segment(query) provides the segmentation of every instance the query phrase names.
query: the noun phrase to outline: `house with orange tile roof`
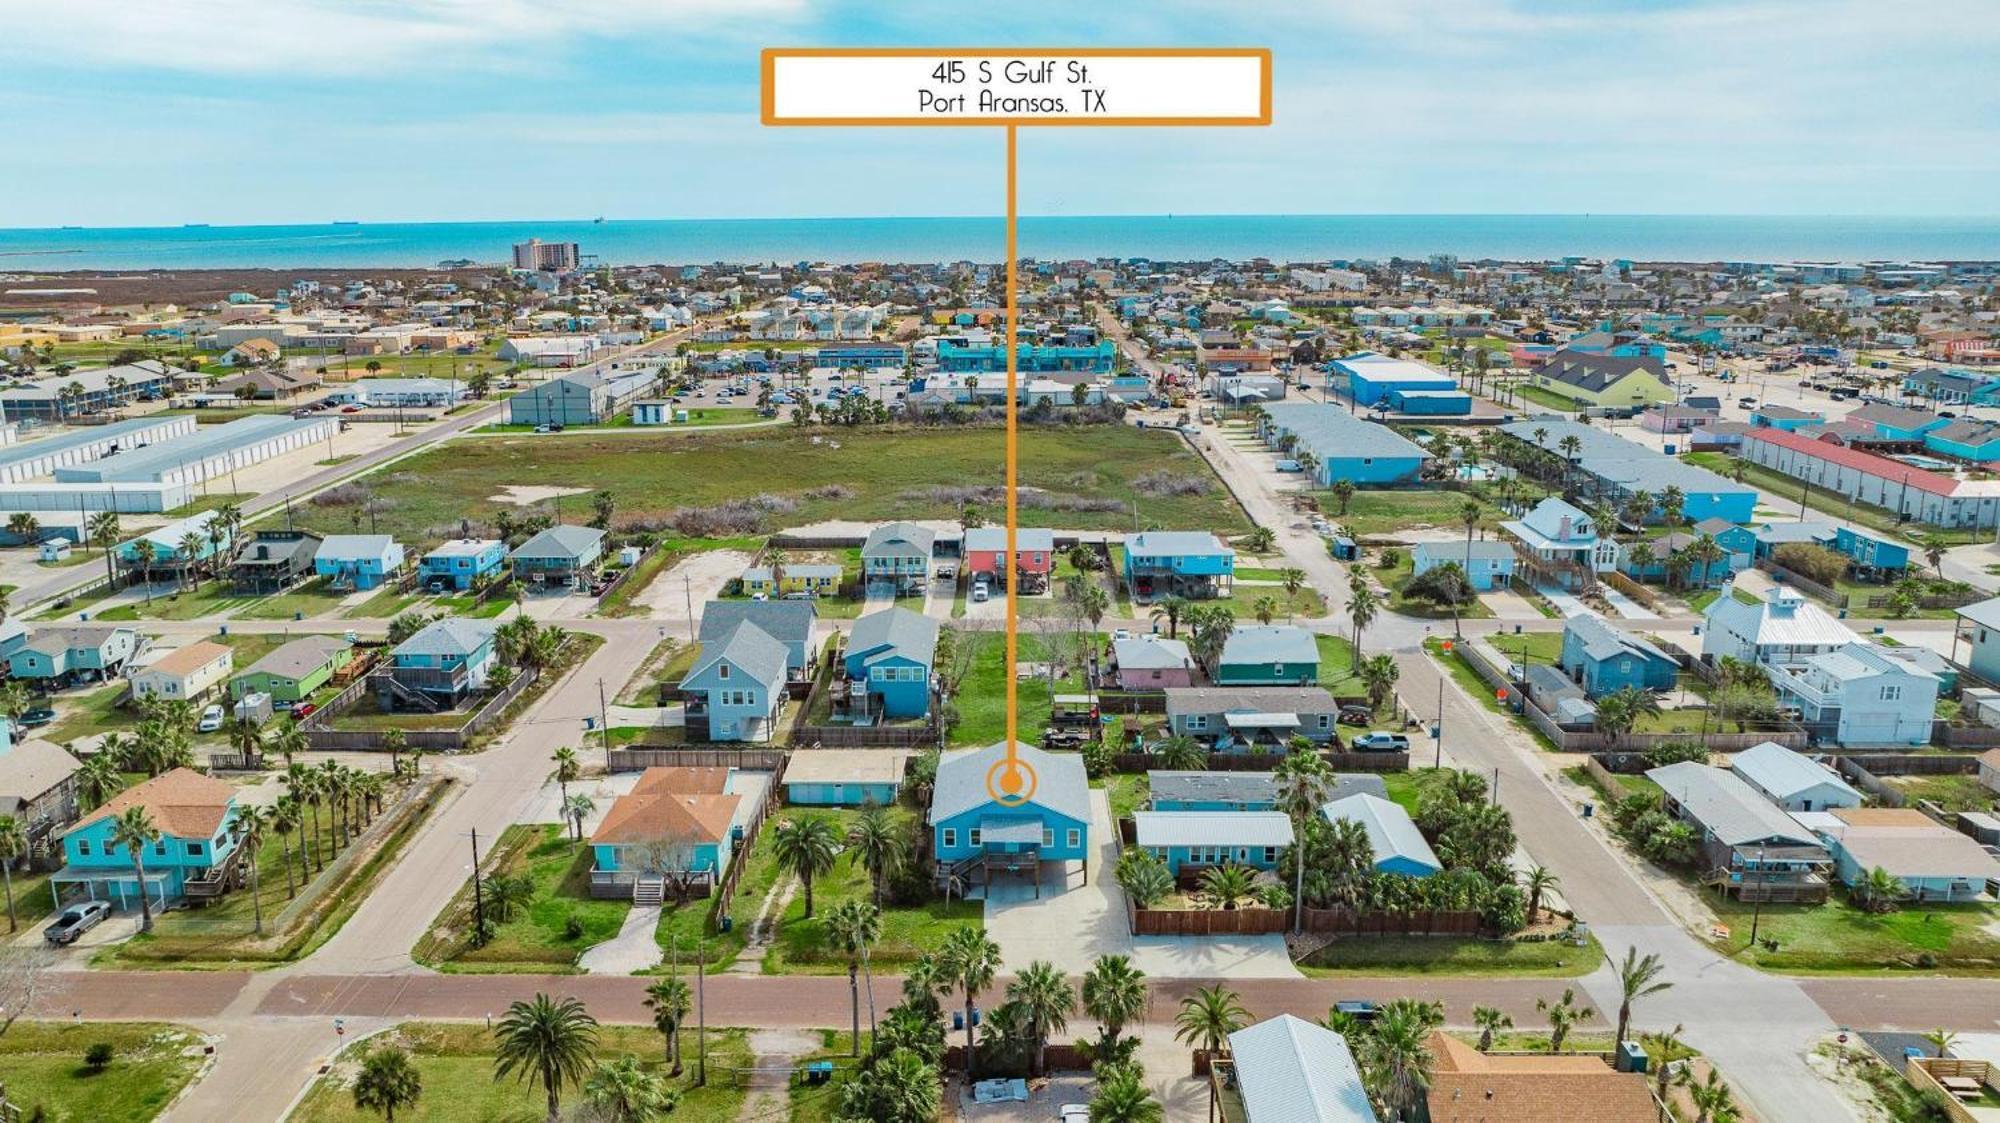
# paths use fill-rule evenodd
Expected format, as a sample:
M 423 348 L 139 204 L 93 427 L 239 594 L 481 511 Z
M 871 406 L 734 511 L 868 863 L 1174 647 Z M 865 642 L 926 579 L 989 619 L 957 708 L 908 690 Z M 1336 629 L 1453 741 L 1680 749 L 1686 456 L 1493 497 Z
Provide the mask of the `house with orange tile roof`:
M 177 768 L 124 790 L 79 819 L 63 836 L 64 867 L 50 877 L 59 907 L 81 900 L 105 900 L 122 910 L 137 908 L 142 892 L 158 908 L 219 896 L 233 886 L 240 865 L 235 786 L 187 768 Z M 153 842 L 143 848 L 136 865 L 132 853 L 113 839 L 116 820 L 129 809 L 142 808 L 158 833 Z M 143 891 L 137 865 L 144 867 Z
M 1430 1039 L 1434 1065 L 1427 1095 L 1430 1123 L 1656 1123 L 1662 1116 L 1644 1074 L 1617 1071 L 1601 1057 L 1585 1055 L 1491 1055 L 1438 1030 Z
M 727 867 L 762 790 L 760 783 L 735 769 L 720 767 L 647 768 L 631 792 L 615 800 L 590 838 L 595 861 L 591 876 L 591 895 L 608 898 L 625 897 L 655 903 L 670 889 L 678 898 L 705 895 Z

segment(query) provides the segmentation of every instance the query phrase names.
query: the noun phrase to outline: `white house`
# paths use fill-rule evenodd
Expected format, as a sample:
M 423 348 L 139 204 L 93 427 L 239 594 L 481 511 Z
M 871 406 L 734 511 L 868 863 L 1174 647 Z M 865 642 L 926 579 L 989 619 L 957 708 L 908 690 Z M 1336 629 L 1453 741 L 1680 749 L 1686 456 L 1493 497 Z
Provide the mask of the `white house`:
M 1938 676 L 1912 663 L 1887 657 L 1871 644 L 1855 642 L 1830 652 L 1809 655 L 1795 663 L 1769 663 L 1766 670 L 1782 704 L 1798 707 L 1802 722 L 1820 739 L 1830 738 L 1843 747 L 1876 746 L 1921 746 L 1929 742 L 1940 684 Z
M 1772 742 L 1765 742 L 1735 755 L 1731 762 L 1736 774 L 1754 789 L 1787 812 L 1822 812 L 1837 808 L 1859 807 L 1864 801 L 1863 796 L 1832 770 L 1802 754 Z
M 1764 599 L 1753 604 L 1738 600 L 1732 592 L 1716 598 L 1705 611 L 1701 655 L 1712 658 L 1731 657 L 1765 666 L 1796 664 L 1810 656 L 1830 653 L 1859 642 L 1859 636 L 1792 587 L 1778 586 L 1768 591 Z
M 134 697 L 195 700 L 222 686 L 233 672 L 233 649 L 213 641 L 200 641 L 165 654 L 131 675 Z

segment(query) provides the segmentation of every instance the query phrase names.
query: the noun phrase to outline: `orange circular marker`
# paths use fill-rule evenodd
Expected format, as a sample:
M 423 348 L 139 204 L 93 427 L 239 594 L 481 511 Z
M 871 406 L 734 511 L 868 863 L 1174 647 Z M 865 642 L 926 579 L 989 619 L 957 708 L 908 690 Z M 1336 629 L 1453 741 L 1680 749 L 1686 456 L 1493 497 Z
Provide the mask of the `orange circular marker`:
M 990 767 L 986 777 L 987 792 L 993 801 L 1007 807 L 1018 807 L 1032 799 L 1038 787 L 1038 777 L 1034 769 L 1016 755 L 1010 754 Z

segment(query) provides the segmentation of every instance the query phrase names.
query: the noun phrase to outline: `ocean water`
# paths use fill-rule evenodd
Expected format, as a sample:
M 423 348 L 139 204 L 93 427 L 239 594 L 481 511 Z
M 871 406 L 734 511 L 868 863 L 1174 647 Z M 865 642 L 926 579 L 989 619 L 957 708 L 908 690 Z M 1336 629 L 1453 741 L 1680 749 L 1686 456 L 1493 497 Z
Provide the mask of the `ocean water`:
M 1020 241 L 1024 255 L 1049 260 L 1110 256 L 1181 260 L 1266 258 L 1291 261 L 1453 254 L 1466 259 L 1544 260 L 1573 255 L 1673 261 L 1908 260 L 2000 260 L 2000 217 L 1544 215 L 1359 215 L 1181 216 L 1023 217 Z M 786 219 L 549 221 L 51 229 L 0 229 L 0 272 L 107 269 L 258 267 L 281 268 L 428 267 L 444 260 L 507 261 L 511 244 L 531 238 L 577 242 L 600 262 L 617 265 L 794 262 L 1001 260 L 1005 233 L 999 217 Z

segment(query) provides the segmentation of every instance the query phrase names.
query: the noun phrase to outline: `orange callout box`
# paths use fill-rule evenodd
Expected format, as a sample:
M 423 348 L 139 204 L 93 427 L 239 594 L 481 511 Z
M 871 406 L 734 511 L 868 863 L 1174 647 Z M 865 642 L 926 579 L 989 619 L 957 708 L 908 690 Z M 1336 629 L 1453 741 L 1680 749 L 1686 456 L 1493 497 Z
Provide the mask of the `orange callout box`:
M 1262 48 L 769 48 L 762 52 L 762 123 L 779 126 L 1260 126 L 1270 124 L 1272 111 L 1271 52 Z

